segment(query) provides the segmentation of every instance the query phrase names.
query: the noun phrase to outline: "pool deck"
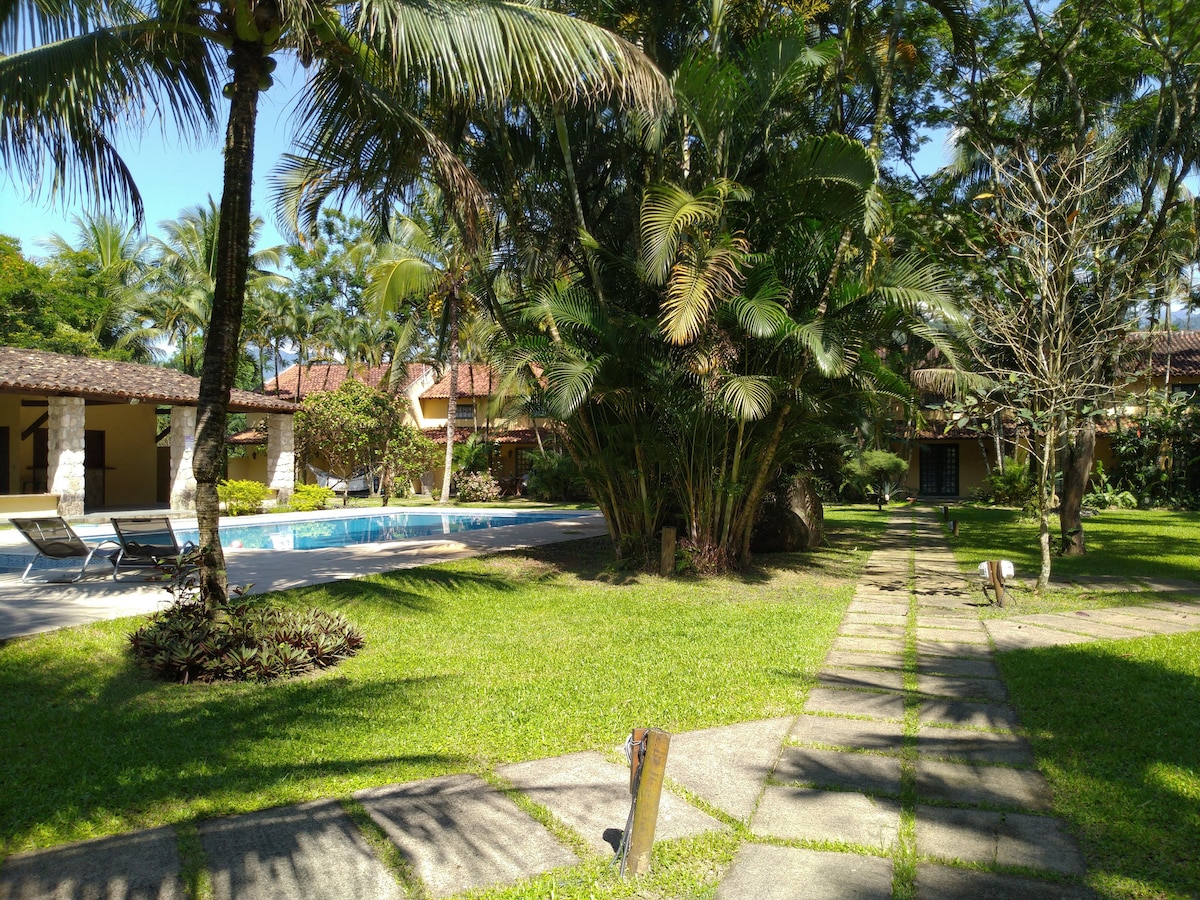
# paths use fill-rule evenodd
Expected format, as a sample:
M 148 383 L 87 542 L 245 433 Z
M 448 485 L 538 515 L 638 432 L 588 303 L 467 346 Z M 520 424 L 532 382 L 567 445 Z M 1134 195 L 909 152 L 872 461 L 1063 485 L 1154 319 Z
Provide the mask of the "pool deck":
M 355 578 L 491 553 L 607 534 L 603 516 L 597 511 L 563 511 L 560 519 L 408 539 L 401 541 L 317 550 L 280 550 L 226 549 L 225 553 L 230 584 L 253 584 L 249 593 L 262 593 Z M 85 623 L 147 613 L 156 610 L 170 600 L 169 594 L 160 586 L 132 579 L 115 582 L 100 570 L 77 583 L 20 583 L 20 573 L 0 575 L 0 641 Z M 0 532 L 0 553 L 33 552 L 16 530 Z M 194 520 L 172 519 L 177 529 L 195 528 Z M 258 516 L 224 520 L 221 524 L 244 523 Z M 472 510 L 453 508 L 448 512 L 469 514 Z M 80 527 L 79 532 L 86 537 L 88 529 Z

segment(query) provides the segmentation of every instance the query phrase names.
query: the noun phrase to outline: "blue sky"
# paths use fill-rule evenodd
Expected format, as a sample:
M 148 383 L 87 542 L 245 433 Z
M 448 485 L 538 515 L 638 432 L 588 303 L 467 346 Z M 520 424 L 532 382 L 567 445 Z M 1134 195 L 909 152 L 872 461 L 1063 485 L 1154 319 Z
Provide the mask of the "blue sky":
M 175 218 L 186 209 L 207 203 L 208 195 L 220 202 L 223 171 L 222 155 L 223 133 L 213 135 L 203 144 L 194 146 L 182 145 L 172 129 L 166 134 L 158 122 L 152 122 L 141 134 L 127 133 L 118 136 L 117 145 L 144 197 L 146 232 L 154 235 L 158 222 Z M 282 60 L 276 72 L 276 86 L 260 96 L 252 194 L 254 211 L 264 219 L 265 225 L 258 247 L 265 247 L 284 242 L 273 221 L 268 176 L 281 154 L 289 149 L 294 91 L 289 85 L 298 83 L 302 75 L 290 70 L 290 60 Z M 50 206 L 45 196 L 31 201 L 28 184 L 16 184 L 4 173 L 0 173 L 0 233 L 18 237 L 27 256 L 44 256 L 46 251 L 39 244 L 55 232 L 73 241 L 75 230 L 72 217 L 87 210 L 87 204 L 78 199 Z
M 222 135 L 214 135 L 200 146 L 182 146 L 177 138 L 154 122 L 141 133 L 121 135 L 117 143 L 143 196 L 147 234 L 156 234 L 158 222 L 178 217 L 184 210 L 206 203 L 210 194 L 218 203 L 222 192 Z M 252 191 L 254 211 L 264 219 L 264 228 L 257 246 L 261 248 L 285 242 L 275 224 L 270 203 L 269 173 L 289 146 L 295 92 L 291 85 L 298 85 L 303 76 L 289 59 L 283 59 L 275 74 L 277 85 L 261 96 L 257 132 L 254 181 Z M 53 232 L 73 241 L 75 233 L 72 217 L 88 210 L 81 200 L 51 206 L 45 197 L 31 201 L 27 184 L 14 184 L 6 175 L 0 175 L 0 233 L 19 238 L 26 256 L 39 257 L 47 254 L 42 244 Z M 930 172 L 944 164 L 944 133 L 939 133 L 920 151 L 916 162 L 918 171 Z

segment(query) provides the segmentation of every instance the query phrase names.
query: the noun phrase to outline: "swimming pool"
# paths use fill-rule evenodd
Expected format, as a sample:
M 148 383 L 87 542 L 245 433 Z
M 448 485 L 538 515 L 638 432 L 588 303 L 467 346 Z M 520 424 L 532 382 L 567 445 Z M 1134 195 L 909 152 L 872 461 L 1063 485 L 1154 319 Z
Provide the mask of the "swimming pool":
M 556 520 L 571 517 L 572 513 L 564 511 L 544 512 L 519 512 L 507 510 L 442 511 L 374 511 L 343 515 L 327 515 L 297 519 L 291 516 L 258 520 L 251 523 L 222 524 L 220 531 L 223 549 L 312 550 L 397 541 L 409 538 L 451 534 L 458 532 Z M 176 531 L 180 542 L 199 540 L 196 530 L 180 529 Z

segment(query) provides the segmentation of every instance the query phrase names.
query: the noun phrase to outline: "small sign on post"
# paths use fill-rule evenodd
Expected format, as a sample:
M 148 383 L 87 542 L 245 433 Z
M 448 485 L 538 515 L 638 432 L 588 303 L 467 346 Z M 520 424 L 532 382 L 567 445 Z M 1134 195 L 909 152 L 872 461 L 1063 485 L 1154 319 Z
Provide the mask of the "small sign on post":
M 999 607 L 1004 607 L 1006 590 L 1005 585 L 1005 580 L 1014 576 L 1015 572 L 1012 562 L 1007 560 L 991 560 L 979 564 L 978 569 L 980 576 L 984 583 L 984 592 L 986 598 L 988 585 L 992 587 L 995 593 L 995 600 L 990 602 L 995 602 Z
M 670 740 L 670 735 L 658 729 L 638 729 L 633 732 L 631 758 L 631 789 L 633 804 L 628 832 L 624 837 L 624 853 L 621 864 L 622 878 L 628 872 L 636 876 L 649 871 L 651 851 L 653 844 Z

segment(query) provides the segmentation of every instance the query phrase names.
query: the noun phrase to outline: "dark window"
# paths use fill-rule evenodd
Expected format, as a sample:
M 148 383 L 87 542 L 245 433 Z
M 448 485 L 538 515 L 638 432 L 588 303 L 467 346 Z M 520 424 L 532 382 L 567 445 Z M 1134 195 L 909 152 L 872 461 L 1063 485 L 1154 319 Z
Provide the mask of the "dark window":
M 958 477 L 958 446 L 954 444 L 921 444 L 920 449 L 920 494 L 928 496 L 959 496 Z
M 475 405 L 459 403 L 456 407 L 456 420 L 474 420 L 475 416 Z

